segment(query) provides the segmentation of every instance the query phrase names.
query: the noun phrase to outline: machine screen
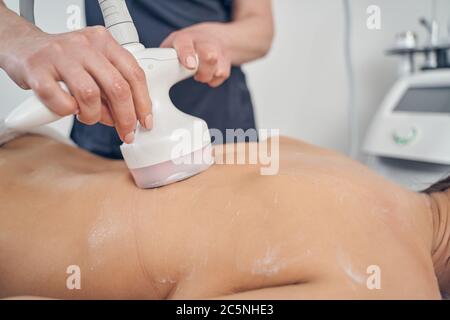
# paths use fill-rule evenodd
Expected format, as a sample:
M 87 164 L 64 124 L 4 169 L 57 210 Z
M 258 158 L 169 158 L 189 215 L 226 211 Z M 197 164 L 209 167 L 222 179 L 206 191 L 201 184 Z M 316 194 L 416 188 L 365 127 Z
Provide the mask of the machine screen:
M 450 87 L 423 87 L 409 88 L 406 93 L 403 97 L 394 111 L 420 112 L 439 113 L 450 113 Z

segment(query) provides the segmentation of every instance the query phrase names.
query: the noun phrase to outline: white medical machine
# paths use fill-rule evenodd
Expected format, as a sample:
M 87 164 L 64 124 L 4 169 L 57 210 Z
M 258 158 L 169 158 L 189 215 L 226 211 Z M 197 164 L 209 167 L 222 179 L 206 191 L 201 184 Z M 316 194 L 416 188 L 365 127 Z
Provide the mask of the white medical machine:
M 368 157 L 367 165 L 385 177 L 416 191 L 423 190 L 432 184 L 450 175 L 450 63 L 449 59 L 450 39 L 441 38 L 439 26 L 436 20 L 437 4 L 433 1 L 433 16 L 430 20 L 422 17 L 419 21 L 421 26 L 425 28 L 428 34 L 428 38 L 423 45 L 419 45 L 417 35 L 410 31 L 397 34 L 395 46 L 387 51 L 387 55 L 394 55 L 400 58 L 399 79 L 384 99 L 368 130 L 363 146 L 363 150 Z M 419 69 L 416 62 L 416 56 L 423 56 L 423 64 Z
M 402 78 L 395 84 L 382 103 L 368 131 L 362 150 L 369 155 L 368 165 L 383 175 L 414 190 L 419 190 L 425 188 L 430 184 L 450 174 L 450 69 L 438 69 L 418 73 Z

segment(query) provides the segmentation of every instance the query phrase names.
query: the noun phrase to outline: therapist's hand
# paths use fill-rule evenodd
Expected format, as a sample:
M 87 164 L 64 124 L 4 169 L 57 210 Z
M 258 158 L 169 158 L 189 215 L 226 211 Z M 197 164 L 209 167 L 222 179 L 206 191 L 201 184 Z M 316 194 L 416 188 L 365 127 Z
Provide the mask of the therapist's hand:
M 164 48 L 172 48 L 176 49 L 181 63 L 188 69 L 193 69 L 197 68 L 196 54 L 199 60 L 198 70 L 195 76 L 195 80 L 207 84 L 212 87 L 218 87 L 230 77 L 231 67 L 231 60 L 222 37 L 219 37 L 210 26 L 207 22 L 174 32 L 167 37 L 160 46 Z
M 134 140 L 134 132 L 138 121 L 146 128 L 150 129 L 152 125 L 151 102 L 144 73 L 133 56 L 118 44 L 104 27 L 90 27 L 77 31 L 63 34 L 51 35 L 36 29 L 25 32 L 15 39 L 10 39 L 0 54 L 0 65 L 19 86 L 25 89 L 32 89 L 46 106 L 60 116 L 64 116 L 77 113 L 80 121 L 89 125 L 99 122 L 111 126 L 115 126 L 123 142 L 130 143 Z M 68 87 L 71 94 L 65 93 L 57 82 L 62 80 Z

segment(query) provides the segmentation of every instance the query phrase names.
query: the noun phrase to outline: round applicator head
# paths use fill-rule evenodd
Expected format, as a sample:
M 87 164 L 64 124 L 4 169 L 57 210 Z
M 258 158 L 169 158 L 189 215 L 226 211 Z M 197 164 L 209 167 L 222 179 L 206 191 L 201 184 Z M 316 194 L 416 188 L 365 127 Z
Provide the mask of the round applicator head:
M 212 149 L 210 144 L 201 149 L 200 149 L 190 154 L 174 160 L 171 160 L 137 169 L 132 169 L 130 170 L 137 186 L 144 189 L 155 188 L 163 186 L 189 178 L 206 170 L 214 163 L 212 156 Z

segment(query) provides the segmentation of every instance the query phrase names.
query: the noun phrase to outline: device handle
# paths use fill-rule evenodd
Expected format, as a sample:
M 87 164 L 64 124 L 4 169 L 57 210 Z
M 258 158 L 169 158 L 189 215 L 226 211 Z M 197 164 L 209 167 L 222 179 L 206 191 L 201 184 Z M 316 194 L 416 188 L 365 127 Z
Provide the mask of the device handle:
M 22 103 L 9 114 L 6 118 L 4 122 L 7 128 L 17 131 L 25 131 L 41 126 L 52 123 L 56 121 L 61 119 L 62 117 L 52 111 L 45 106 L 37 97 L 38 96 L 33 95 Z M 69 92 L 67 87 L 63 82 L 59 82 L 60 86 L 67 92 Z
M 105 26 L 111 33 L 117 42 L 122 46 L 137 43 L 139 43 L 139 37 L 135 26 L 131 16 L 128 10 L 125 0 L 98 0 L 104 18 Z
M 110 31 L 113 36 L 120 45 L 127 45 L 135 43 L 139 43 L 139 37 L 135 26 L 126 4 L 125 0 L 98 0 L 103 16 L 106 28 Z M 34 7 L 35 0 L 19 0 L 19 7 L 20 15 L 32 23 L 35 24 Z

